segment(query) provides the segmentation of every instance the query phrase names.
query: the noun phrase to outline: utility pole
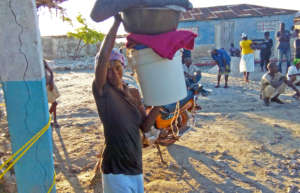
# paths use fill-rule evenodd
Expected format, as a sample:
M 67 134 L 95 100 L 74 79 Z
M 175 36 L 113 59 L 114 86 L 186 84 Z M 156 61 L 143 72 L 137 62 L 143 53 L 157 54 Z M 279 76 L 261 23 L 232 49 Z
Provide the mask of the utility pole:
M 35 0 L 0 0 L 0 81 L 3 87 L 6 105 L 9 130 L 12 146 L 13 153 L 19 149 L 48 123 L 49 118 L 45 75 L 42 60 L 42 49 Z M 51 127 L 28 151 L 16 164 L 14 168 L 16 175 L 18 193 L 47 193 L 53 182 L 54 174 L 53 153 Z M 56 193 L 55 186 L 50 193 Z

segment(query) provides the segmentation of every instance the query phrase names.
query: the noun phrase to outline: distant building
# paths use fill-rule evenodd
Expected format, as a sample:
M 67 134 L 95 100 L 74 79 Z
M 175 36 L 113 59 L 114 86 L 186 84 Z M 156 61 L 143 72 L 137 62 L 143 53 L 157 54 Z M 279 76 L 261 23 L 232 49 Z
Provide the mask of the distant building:
M 80 53 L 78 53 L 78 57 L 95 57 L 101 44 L 101 42 L 100 42 L 96 44 L 91 44 L 85 45 L 81 40 L 81 43 L 79 40 L 72 37 L 68 37 L 67 35 L 58 35 L 56 36 L 43 36 L 41 37 L 42 41 L 43 51 L 43 57 L 50 60 L 55 59 L 64 59 L 71 58 L 73 57 L 78 46 L 82 47 L 82 49 L 80 49 Z M 124 43 L 120 42 L 116 42 L 114 47 L 125 47 Z M 123 39 L 127 37 L 126 35 L 118 35 L 117 38 L 119 39 Z
M 192 31 L 198 34 L 196 41 L 196 44 L 193 56 L 196 60 L 203 57 L 209 57 L 208 52 L 212 47 L 229 49 L 231 43 L 234 43 L 235 47 L 239 47 L 239 42 L 241 39 L 241 33 L 244 32 L 248 34 L 249 39 L 262 39 L 264 36 L 264 32 L 269 31 L 272 39 L 275 41 L 276 37 L 276 33 L 279 29 L 279 24 L 283 21 L 286 25 L 286 29 L 290 30 L 294 23 L 294 18 L 298 11 L 292 10 L 280 9 L 244 4 L 234 5 L 200 8 L 195 8 L 183 14 L 179 24 L 179 29 L 183 29 Z M 277 42 L 274 42 L 274 51 Z M 277 55 L 277 51 L 273 53 Z
M 69 37 L 66 35 L 62 35 L 58 36 L 42 36 L 43 55 L 45 59 L 53 59 L 70 58 L 75 55 L 75 50 L 78 48 L 79 44 L 79 40 L 71 37 Z M 88 56 L 95 56 L 97 52 L 97 47 L 94 43 L 93 45 L 87 45 L 83 47 L 84 48 L 80 50 L 79 56 L 81 57 Z M 83 43 L 81 42 L 80 46 L 83 46 Z

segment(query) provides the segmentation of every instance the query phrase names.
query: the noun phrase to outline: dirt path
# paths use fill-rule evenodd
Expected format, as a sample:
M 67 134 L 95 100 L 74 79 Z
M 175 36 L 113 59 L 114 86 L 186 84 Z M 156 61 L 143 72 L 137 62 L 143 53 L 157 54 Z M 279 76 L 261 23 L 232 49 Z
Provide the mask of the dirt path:
M 168 162 L 167 166 L 161 163 L 156 149 L 152 148 L 145 149 L 143 158 L 144 164 L 145 187 L 147 192 L 154 193 L 178 192 L 183 193 L 213 193 L 217 192 L 236 193 L 252 192 L 275 193 L 287 192 L 289 185 L 300 186 L 300 102 L 295 100 L 290 96 L 294 93 L 290 90 L 282 98 L 286 104 L 282 105 L 273 104 L 269 107 L 265 107 L 259 99 L 259 83 L 254 81 L 246 85 L 238 78 L 231 78 L 229 89 L 220 88 L 214 89 L 216 75 L 203 74 L 203 85 L 213 91 L 209 97 L 199 99 L 203 110 L 197 114 L 197 119 L 195 127 L 175 144 L 168 147 L 162 147 L 164 159 Z M 96 187 L 89 187 L 89 181 L 93 173 L 93 168 L 103 145 L 103 129 L 98 116 L 91 91 L 92 73 L 83 72 L 56 73 L 56 83 L 62 95 L 59 99 L 58 118 L 61 129 L 53 129 L 55 167 L 57 172 L 57 193 L 90 193 L 101 192 L 101 183 Z M 0 134 L 0 149 L 7 148 L 7 141 L 1 135 L 4 123 L 2 120 Z

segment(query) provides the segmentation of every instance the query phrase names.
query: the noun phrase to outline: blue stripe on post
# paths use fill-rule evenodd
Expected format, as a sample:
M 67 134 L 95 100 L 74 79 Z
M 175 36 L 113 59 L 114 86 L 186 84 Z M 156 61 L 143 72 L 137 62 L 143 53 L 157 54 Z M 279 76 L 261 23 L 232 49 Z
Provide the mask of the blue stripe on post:
M 46 81 L 44 77 L 41 81 L 11 81 L 2 83 L 5 96 L 8 122 L 13 152 L 15 152 L 29 140 L 47 124 L 49 118 L 47 97 L 46 90 Z M 54 167 L 52 154 L 53 150 L 52 143 L 52 129 L 50 128 L 31 148 L 19 161 L 15 166 L 18 193 L 47 193 L 53 181 Z M 52 193 L 56 192 L 55 187 L 52 192 Z

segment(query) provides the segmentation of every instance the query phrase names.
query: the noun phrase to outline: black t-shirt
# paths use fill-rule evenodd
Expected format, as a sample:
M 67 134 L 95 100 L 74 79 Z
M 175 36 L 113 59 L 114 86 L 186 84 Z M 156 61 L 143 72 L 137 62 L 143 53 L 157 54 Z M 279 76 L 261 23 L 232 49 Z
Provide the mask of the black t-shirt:
M 261 48 L 261 54 L 269 54 L 269 55 L 271 54 L 271 50 L 273 46 L 273 40 L 271 39 L 266 40 L 265 38 L 264 42 L 262 42 L 260 46 Z
M 139 129 L 142 122 L 142 115 L 138 109 L 124 98 L 123 93 L 108 84 L 105 85 L 103 89 L 103 94 L 101 97 L 94 82 L 93 84 L 93 94 L 97 105 L 98 113 L 104 127 L 105 142 L 106 146 L 103 153 L 102 164 L 101 168 L 104 174 L 114 174 L 137 175 L 142 174 L 142 147 L 140 133 Z

